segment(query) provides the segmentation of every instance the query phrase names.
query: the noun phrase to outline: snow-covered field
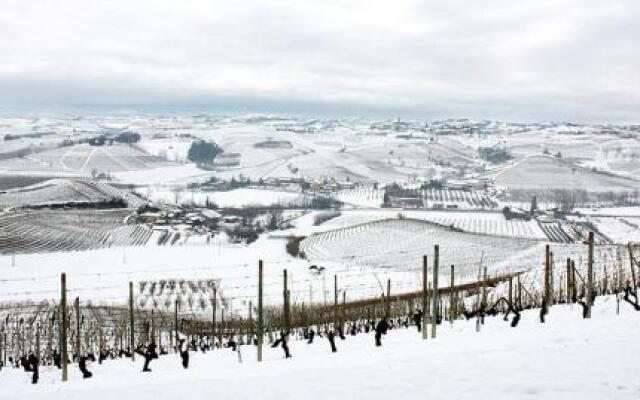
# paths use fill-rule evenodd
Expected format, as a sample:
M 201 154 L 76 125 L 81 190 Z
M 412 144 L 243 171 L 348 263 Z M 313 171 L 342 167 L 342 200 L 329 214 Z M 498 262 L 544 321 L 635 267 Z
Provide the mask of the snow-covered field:
M 200 206 L 204 206 L 208 204 L 213 204 L 223 208 L 238 208 L 254 206 L 258 206 L 267 207 L 276 205 L 281 206 L 304 206 L 305 200 L 304 196 L 300 193 L 275 190 L 267 190 L 251 188 L 243 188 L 226 191 L 209 191 L 182 189 L 172 189 L 161 187 L 150 187 L 140 191 L 145 197 L 155 202 L 171 204 L 194 204 Z
M 229 348 L 203 354 L 191 352 L 190 369 L 182 369 L 178 354 L 171 354 L 151 362 L 152 373 L 141 373 L 143 360 L 138 357 L 134 363 L 127 358 L 88 366 L 95 376 L 84 381 L 75 365 L 71 365 L 69 382 L 60 383 L 60 371 L 50 367 L 41 368 L 41 382 L 37 385 L 30 384 L 30 375 L 18 369 L 3 369 L 0 373 L 0 391 L 2 399 L 96 399 L 129 398 L 138 400 L 181 397 L 192 399 L 222 398 L 227 399 L 300 399 L 355 398 L 378 399 L 401 398 L 408 399 L 433 398 L 470 399 L 636 399 L 640 397 L 640 383 L 635 365 L 640 346 L 637 336 L 640 315 L 624 303 L 620 303 L 620 314 L 616 314 L 616 298 L 610 296 L 597 299 L 591 320 L 582 320 L 579 306 L 559 305 L 551 308 L 545 324 L 538 323 L 538 310 L 524 311 L 519 326 L 513 329 L 501 317 L 487 318 L 480 332 L 476 332 L 475 321 L 457 321 L 451 326 L 447 323 L 439 326 L 437 338 L 424 341 L 414 327 L 389 331 L 379 349 L 374 346 L 373 334 L 347 335 L 345 341 L 337 340 L 338 353 L 332 354 L 327 339 L 317 338 L 311 346 L 304 341 L 291 340 L 292 359 L 283 359 L 282 349 L 266 346 L 263 364 L 256 363 L 255 347 L 241 346 L 242 364 Z
M 546 236 L 535 220 L 526 221 L 517 219 L 507 220 L 501 212 L 483 212 L 412 210 L 391 209 L 364 209 L 360 210 L 342 210 L 340 216 L 317 226 L 305 226 L 287 231 L 288 234 L 304 236 L 336 229 L 345 228 L 355 225 L 387 219 L 403 217 L 431 222 L 446 226 L 451 226 L 467 232 L 496 236 L 543 240 Z M 278 231 L 275 235 L 283 236 Z

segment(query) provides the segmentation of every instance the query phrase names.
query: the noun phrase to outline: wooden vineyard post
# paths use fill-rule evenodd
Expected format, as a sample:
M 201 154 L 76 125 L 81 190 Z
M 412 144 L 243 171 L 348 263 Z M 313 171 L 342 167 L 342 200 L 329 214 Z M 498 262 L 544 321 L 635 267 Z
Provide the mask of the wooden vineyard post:
M 572 298 L 572 284 L 571 263 L 571 259 L 567 257 L 566 264 L 566 303 L 570 303 L 572 302 L 571 298 Z
M 221 309 L 221 321 L 219 333 L 219 342 L 222 344 L 225 326 L 225 317 L 224 319 L 225 314 L 225 310 L 223 309 Z
M 342 298 L 341 317 L 341 327 L 343 327 L 346 320 L 346 289 L 342 291 Z
M 161 314 L 160 323 L 160 328 L 157 335 L 158 341 L 158 348 L 162 348 L 162 337 L 164 325 L 164 316 L 163 318 Z M 100 331 L 102 335 L 102 330 L 100 330 Z
M 54 318 L 48 318 L 49 322 L 47 332 L 47 347 L 46 352 L 47 350 L 47 356 L 52 359 L 53 351 L 53 340 L 54 322 Z M 54 310 L 54 314 L 55 316 L 55 312 Z
M 41 360 L 40 349 L 40 325 L 41 324 L 37 323 L 36 328 L 36 336 L 35 351 L 36 357 L 39 359 L 37 360 Z
M 338 280 L 337 275 L 334 275 L 334 329 L 338 329 L 338 306 L 339 308 L 338 301 Z
M 555 268 L 554 253 L 550 251 L 549 256 L 549 300 L 548 304 L 550 308 L 555 302 L 555 272 L 554 274 Z
M 288 270 L 284 269 L 283 274 L 283 299 L 284 323 L 285 331 L 289 331 L 291 323 L 290 316 L 290 312 L 288 298 L 288 280 L 287 271 Z
M 390 318 L 391 316 L 391 302 L 390 298 L 391 288 L 391 281 L 389 277 L 387 280 L 387 291 L 385 299 L 385 318 Z
M 436 332 L 438 313 L 438 301 L 439 297 L 438 290 L 438 280 L 439 258 L 439 245 L 435 245 L 434 250 L 434 260 L 432 284 L 433 285 L 432 306 L 432 315 L 431 334 L 432 338 L 436 338 Z
M 571 274 L 572 290 L 571 294 L 572 298 L 572 303 L 575 303 L 577 299 L 577 289 L 578 287 L 576 283 L 576 274 L 575 261 L 571 259 Z
M 449 303 L 449 315 L 450 325 L 453 325 L 453 321 L 456 315 L 455 308 L 456 302 L 455 298 L 457 294 L 454 292 L 455 280 L 455 266 L 452 264 L 450 268 L 450 280 Z
M 594 251 L 594 234 L 591 230 L 588 237 L 588 251 L 587 286 L 587 298 L 586 302 L 587 306 L 586 318 L 591 318 L 591 309 L 593 305 L 593 273 Z
M 522 301 L 522 288 L 520 280 L 520 275 L 518 275 L 517 278 L 517 289 L 518 287 L 517 298 L 518 308 L 521 309 L 523 308 Z
M 216 326 L 217 298 L 217 288 L 215 287 L 213 288 L 212 307 L 212 318 L 211 343 L 211 349 L 214 350 L 215 348 Z
M 8 365 L 6 364 L 7 360 L 7 338 L 6 325 L 3 329 L 2 342 L 4 350 L 2 357 L 3 365 Z
M 258 301 L 257 332 L 257 340 L 258 344 L 257 355 L 257 361 L 260 362 L 262 361 L 263 343 L 263 282 L 263 261 L 259 259 L 258 274 Z
M 252 304 L 252 302 L 250 299 L 248 308 L 248 314 L 249 336 L 251 339 L 251 344 L 253 344 L 254 328 Z
M 66 278 L 66 274 L 62 272 L 61 279 L 61 290 L 60 313 L 60 323 L 59 336 L 62 371 L 62 381 L 66 382 L 68 378 L 68 362 L 67 339 L 67 322 L 68 318 L 67 313 L 67 307 Z
M 544 303 L 548 306 L 550 306 L 550 247 L 548 243 L 545 247 L 545 253 L 544 276 Z
M 133 282 L 129 281 L 129 301 L 130 323 L 130 347 L 131 357 L 132 361 L 135 361 L 135 320 L 134 311 L 133 288 Z
M 513 304 L 513 281 L 512 276 L 509 276 L 508 281 L 508 298 L 509 306 L 512 306 Z
M 637 293 L 637 284 L 634 261 L 633 253 L 633 249 L 631 245 L 631 243 L 628 244 L 629 257 L 630 261 L 631 277 L 633 291 Z
M 150 336 L 149 341 L 150 343 L 154 343 L 156 342 L 155 337 L 156 337 L 155 333 L 156 329 L 155 324 L 154 310 L 152 308 L 151 313 L 151 319 Z
M 423 277 L 422 300 L 422 310 L 423 314 L 422 323 L 422 332 L 423 340 L 428 339 L 427 327 L 428 321 L 427 321 L 429 313 L 428 282 L 428 277 L 427 264 L 428 258 L 425 254 L 423 257 Z
M 79 297 L 76 297 L 75 300 L 74 305 L 76 317 L 76 337 L 75 350 L 77 357 L 80 357 L 81 346 L 80 337 L 81 336 L 80 331 L 80 308 Z
M 488 276 L 487 269 L 486 265 L 483 269 L 482 291 L 482 297 L 481 304 L 484 309 L 487 305 L 487 286 Z M 484 321 L 482 321 L 482 324 L 484 324 Z
M 178 350 L 179 344 L 178 323 L 178 314 L 179 304 L 178 300 L 175 300 L 174 307 L 174 329 L 175 335 L 174 333 L 175 346 L 177 352 Z
M 19 342 L 20 340 L 20 355 L 23 356 L 27 356 L 27 353 L 25 345 L 25 323 L 24 321 L 20 321 Z

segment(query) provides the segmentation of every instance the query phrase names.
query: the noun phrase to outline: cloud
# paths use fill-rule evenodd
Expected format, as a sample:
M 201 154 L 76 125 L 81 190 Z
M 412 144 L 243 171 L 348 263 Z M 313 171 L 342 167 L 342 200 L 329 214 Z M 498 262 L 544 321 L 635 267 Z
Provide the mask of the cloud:
M 242 105 L 259 110 L 286 107 L 362 112 L 441 116 L 464 116 L 493 118 L 638 120 L 635 110 L 639 109 L 640 28 L 635 22 L 640 15 L 640 6 L 634 1 L 602 2 L 598 0 L 445 1 L 291 1 L 280 0 L 156 1 L 123 0 L 109 1 L 67 0 L 62 2 L 5 0 L 0 20 L 0 101 L 5 104 L 64 106 L 97 105 L 117 107 L 135 105 Z

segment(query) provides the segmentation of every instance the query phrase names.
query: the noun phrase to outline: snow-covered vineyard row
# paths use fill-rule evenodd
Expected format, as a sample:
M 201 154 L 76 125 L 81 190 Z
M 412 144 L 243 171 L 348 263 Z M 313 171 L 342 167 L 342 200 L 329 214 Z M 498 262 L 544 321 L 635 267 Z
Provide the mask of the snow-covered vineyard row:
M 597 226 L 599 232 L 604 235 L 610 240 L 615 243 L 625 243 L 630 241 L 635 242 L 640 242 L 640 217 L 592 217 L 588 219 Z
M 384 190 L 381 190 L 373 188 L 356 188 L 352 189 L 344 189 L 338 191 L 332 196 L 337 200 L 346 204 L 364 207 L 369 207 L 376 208 L 381 206 L 384 201 Z
M 106 183 L 80 178 L 76 179 L 51 179 L 25 187 L 7 190 L 0 193 L 0 209 L 60 205 L 71 203 L 75 204 L 90 203 L 105 203 L 114 200 L 121 199 L 131 208 L 137 208 L 144 205 L 146 201 L 128 191 L 119 189 Z
M 146 225 L 126 224 L 125 220 L 128 215 L 128 210 L 85 210 L 63 211 L 37 210 L 0 214 L 0 254 L 42 253 L 64 251 L 80 251 L 112 247 L 156 245 L 207 245 L 212 241 L 208 233 L 197 234 L 188 230 L 172 229 L 168 228 L 153 230 Z
M 405 218 L 430 222 L 444 226 L 451 227 L 470 233 L 517 238 L 539 240 L 548 240 L 547 236 L 542 230 L 537 221 L 516 219 L 507 220 L 502 213 L 479 213 L 444 211 L 389 210 L 355 210 L 341 212 L 341 215 L 328 221 L 317 227 L 313 227 L 310 232 L 320 233 L 325 231 L 349 227 L 355 225 L 393 218 Z
M 422 207 L 429 208 L 449 208 L 454 207 L 458 209 L 473 210 L 493 210 L 499 208 L 499 204 L 491 196 L 484 192 L 449 189 L 421 189 L 418 194 L 422 200 Z M 356 188 L 340 190 L 333 194 L 334 198 L 346 204 L 362 207 L 378 208 L 384 204 L 385 190 L 371 187 L 356 187 Z
M 423 197 L 427 207 L 433 207 L 435 203 L 445 207 L 450 205 L 454 205 L 462 209 L 495 209 L 499 207 L 499 205 L 495 200 L 485 193 L 473 191 L 430 189 L 422 190 Z
M 424 341 L 415 327 L 392 329 L 383 338 L 383 347 L 374 347 L 374 332 L 345 336 L 345 341 L 336 339 L 337 353 L 332 353 L 326 339 L 317 336 L 311 345 L 302 335 L 294 334 L 289 344 L 293 358 L 282 360 L 282 348 L 271 348 L 267 337 L 263 352 L 263 363 L 256 363 L 256 346 L 240 345 L 240 354 L 226 347 L 206 353 L 191 350 L 188 370 L 181 367 L 179 356 L 172 351 L 151 363 L 152 373 L 140 374 L 145 359 L 137 356 L 135 362 L 127 358 L 88 364 L 94 378 L 84 380 L 76 364 L 69 365 L 69 382 L 62 384 L 60 370 L 52 366 L 40 366 L 40 384 L 30 384 L 31 376 L 21 369 L 5 368 L 0 372 L 4 398 L 17 400 L 46 398 L 85 399 L 98 396 L 112 398 L 156 399 L 160 396 L 183 396 L 186 389 L 192 398 L 244 399 L 259 396 L 266 399 L 300 398 L 361 397 L 365 394 L 368 399 L 450 397 L 459 399 L 482 398 L 502 399 L 541 398 L 568 399 L 637 398 L 638 387 L 636 372 L 621 354 L 636 354 L 640 350 L 636 335 L 638 315 L 629 307 L 621 306 L 618 314 L 614 295 L 596 299 L 593 318 L 582 320 L 575 306 L 562 305 L 552 308 L 545 324 L 538 323 L 537 310 L 524 310 L 518 328 L 512 328 L 501 317 L 487 318 L 478 333 L 475 320 L 457 320 L 452 326 L 440 325 L 436 339 Z M 496 377 L 510 377 L 505 381 L 496 382 Z M 428 386 L 421 380 L 429 376 Z M 465 371 L 461 380 L 461 365 Z M 40 350 L 46 354 L 46 345 Z
M 394 279 L 408 269 L 413 271 L 414 282 L 419 281 L 417 272 L 420 267 L 421 255 L 432 254 L 435 246 L 440 245 L 440 263 L 445 266 L 455 266 L 455 282 L 467 282 L 477 279 L 482 266 L 487 267 L 490 276 L 518 273 L 524 285 L 533 291 L 539 289 L 542 282 L 547 241 L 498 237 L 465 233 L 418 220 L 390 219 L 363 224 L 312 235 L 302 241 L 300 247 L 311 263 L 333 262 L 350 264 L 354 270 L 359 266 L 365 282 L 368 269 L 383 276 L 383 270 L 395 271 Z M 595 246 L 594 263 L 594 279 L 622 280 L 621 270 L 628 270 L 629 250 L 625 245 L 609 245 L 594 239 Z M 557 281 L 566 280 L 566 270 L 563 263 L 568 259 L 572 260 L 578 273 L 584 275 L 587 268 L 586 246 L 583 242 L 551 243 L 553 257 L 551 261 Z M 439 273 L 446 280 L 450 278 L 450 270 L 444 267 Z M 406 274 L 398 280 L 411 280 L 411 274 Z M 624 283 L 632 274 L 627 271 Z M 503 287 L 494 293 L 500 294 Z
M 532 264 L 521 259 L 516 262 L 514 258 L 531 249 L 539 249 L 542 243 L 536 240 L 482 235 L 461 232 L 446 226 L 420 220 L 404 219 L 389 219 L 354 226 L 313 235 L 303 240 L 300 246 L 306 257 L 312 261 L 319 260 L 350 262 L 355 264 L 387 266 L 388 267 L 419 264 L 422 255 L 431 253 L 436 244 L 447 243 L 441 249 L 442 257 L 447 263 L 456 265 L 458 274 L 463 277 L 472 276 L 477 272 L 477 266 L 483 263 L 490 264 L 496 273 L 501 266 L 507 271 L 528 267 Z
M 0 253 L 6 254 L 48 252 L 63 251 L 79 251 L 104 247 L 119 246 L 137 246 L 146 244 L 152 233 L 150 229 L 137 225 L 124 225 L 123 221 L 127 214 L 127 211 L 92 211 L 57 212 L 53 211 L 34 211 L 15 213 L 0 214 Z
M 491 236 L 549 241 L 557 243 L 574 243 L 584 241 L 592 225 L 598 228 L 595 241 L 605 243 L 626 243 L 640 238 L 636 229 L 636 223 L 640 224 L 640 218 L 627 217 L 623 218 L 602 217 L 598 218 L 576 218 L 569 220 L 506 219 L 501 212 L 428 211 L 387 209 L 388 210 L 350 210 L 342 211 L 338 217 L 329 220 L 321 225 L 298 230 L 294 229 L 288 233 L 298 236 L 306 236 L 310 234 L 316 234 L 387 219 L 402 218 L 421 220 L 456 229 L 465 232 Z M 276 232 L 274 236 L 281 235 Z
M 10 190 L 0 193 L 0 208 L 17 208 L 25 206 L 33 206 L 77 202 L 77 203 L 84 202 L 88 203 L 101 202 L 107 200 L 105 194 L 88 185 L 74 180 L 53 179 L 37 184 L 22 188 Z

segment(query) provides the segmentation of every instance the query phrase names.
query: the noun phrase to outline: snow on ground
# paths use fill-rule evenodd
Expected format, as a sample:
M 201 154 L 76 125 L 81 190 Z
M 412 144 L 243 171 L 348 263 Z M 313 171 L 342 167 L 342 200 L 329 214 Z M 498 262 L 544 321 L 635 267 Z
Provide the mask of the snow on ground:
M 61 383 L 59 371 L 50 367 L 41 368 L 41 383 L 32 386 L 29 374 L 17 369 L 3 369 L 0 373 L 2 399 L 95 399 L 128 398 L 140 400 L 187 396 L 191 399 L 326 399 L 330 398 L 397 399 L 439 398 L 464 399 L 636 399 L 640 397 L 640 384 L 634 358 L 640 351 L 637 332 L 640 327 L 640 315 L 624 303 L 620 303 L 620 315 L 616 315 L 616 297 L 597 298 L 592 319 L 582 320 L 580 306 L 552 306 L 545 325 L 538 322 L 538 310 L 524 311 L 518 328 L 512 328 L 499 317 L 487 319 L 480 332 L 475 331 L 475 321 L 456 321 L 452 328 L 448 323 L 438 326 L 438 338 L 424 341 L 414 328 L 389 331 L 383 339 L 383 347 L 375 348 L 373 334 L 364 334 L 337 341 L 338 353 L 332 354 L 327 340 L 317 337 L 313 344 L 291 340 L 290 345 L 293 358 L 285 360 L 281 349 L 265 346 L 265 360 L 261 365 L 256 362 L 255 347 L 241 346 L 243 362 L 239 364 L 237 354 L 225 349 L 207 353 L 191 353 L 189 370 L 182 369 L 178 354 L 170 354 L 152 362 L 152 373 L 141 374 L 143 360 L 138 357 L 135 362 L 125 359 L 89 365 L 94 375 L 90 380 L 82 380 L 76 365 L 71 365 L 69 382 Z
M 382 206 L 384 199 L 384 191 L 372 188 L 364 187 L 363 188 L 347 189 L 341 190 L 334 194 L 335 199 L 347 204 L 363 207 L 369 207 L 376 208 Z
M 612 216 L 631 216 L 640 217 L 640 206 L 632 206 L 628 207 L 613 207 L 591 208 L 578 208 L 574 210 L 574 211 L 583 215 L 589 215 Z
M 302 203 L 304 199 L 302 193 L 247 188 L 243 188 L 226 191 L 179 190 L 174 190 L 167 188 L 160 187 L 156 188 L 150 187 L 140 190 L 141 194 L 153 201 L 174 204 L 195 204 L 201 206 L 205 206 L 208 200 L 209 204 L 214 204 L 220 207 L 239 208 L 251 206 L 262 206 L 266 207 L 274 205 L 278 205 L 287 206 L 292 204 L 297 205 Z
M 501 212 L 475 212 L 389 209 L 364 209 L 362 210 L 342 210 L 340 216 L 317 226 L 305 226 L 282 232 L 275 232 L 273 236 L 284 236 L 289 235 L 304 236 L 336 229 L 346 228 L 354 225 L 367 223 L 384 219 L 404 217 L 411 219 L 417 219 L 436 223 L 447 226 L 453 226 L 467 232 L 498 236 L 544 240 L 546 236 L 535 220 L 526 221 L 517 219 L 507 220 Z
M 221 279 L 221 296 L 242 300 L 247 295 L 256 296 L 257 268 L 259 258 L 264 259 L 265 277 L 265 303 L 281 301 L 282 268 L 290 268 L 295 282 L 308 274 L 306 262 L 293 258 L 286 253 L 283 241 L 262 237 L 250 245 L 226 243 L 226 237 L 214 237 L 210 244 L 177 246 L 152 246 L 102 249 L 78 252 L 65 252 L 19 255 L 15 257 L 15 268 L 11 256 L 0 257 L 0 301 L 10 301 L 59 299 L 60 273 L 66 272 L 70 296 L 80 296 L 81 299 L 107 303 L 124 304 L 127 300 L 127 286 L 129 281 L 172 279 Z M 233 305 L 243 311 L 247 308 L 239 301 Z M 305 293 L 309 288 L 305 285 Z
M 215 172 L 207 171 L 200 169 L 194 164 L 180 164 L 172 166 L 162 166 L 147 170 L 141 170 L 120 172 L 116 172 L 111 174 L 115 179 L 124 183 L 142 185 L 164 184 L 173 183 L 185 185 L 188 183 L 196 181 L 204 181 L 215 175 Z
M 588 219 L 595 224 L 599 232 L 605 235 L 614 242 L 617 243 L 625 244 L 629 242 L 640 242 L 640 217 L 598 217 L 594 216 Z

